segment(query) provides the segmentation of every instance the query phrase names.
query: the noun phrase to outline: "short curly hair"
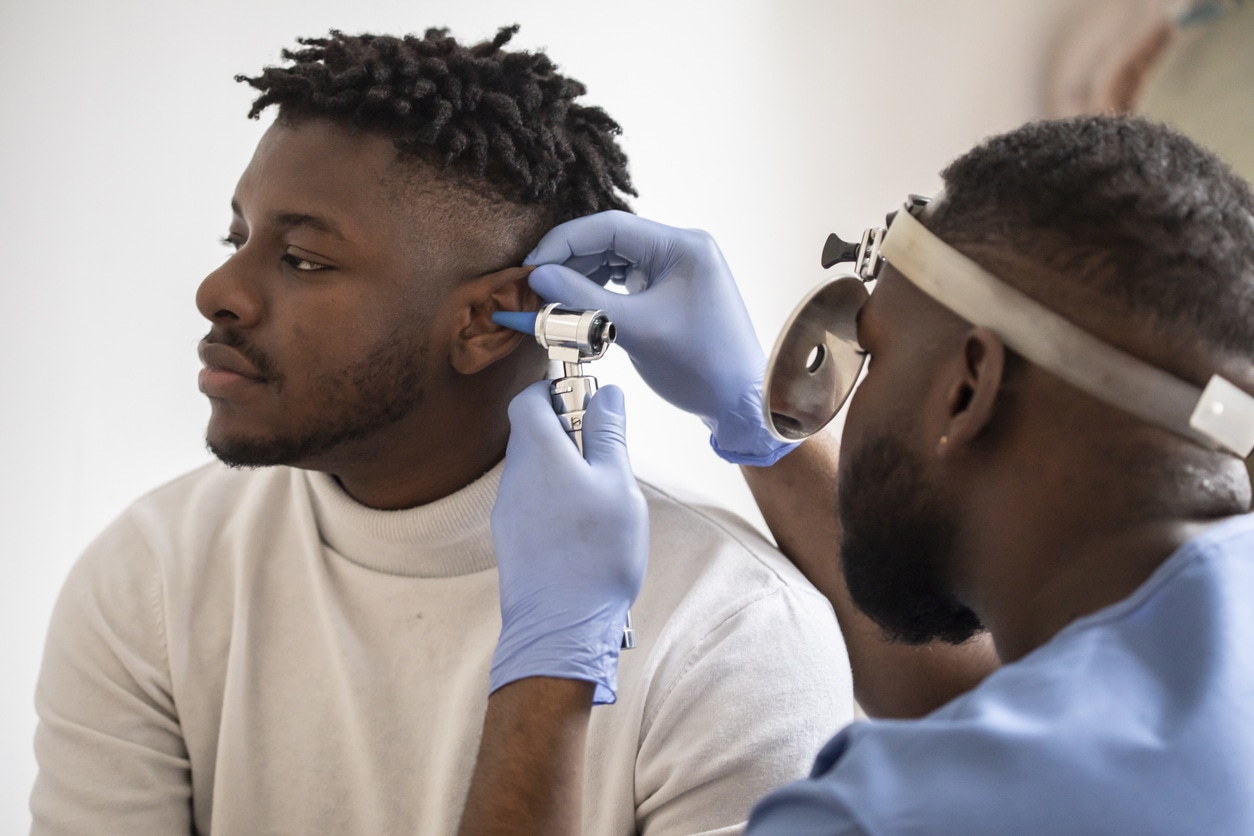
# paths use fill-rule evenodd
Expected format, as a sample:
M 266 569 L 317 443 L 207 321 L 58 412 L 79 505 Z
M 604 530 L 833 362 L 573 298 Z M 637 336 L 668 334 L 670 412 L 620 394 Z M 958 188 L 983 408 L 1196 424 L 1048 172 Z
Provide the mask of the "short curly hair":
M 1199 344 L 1215 355 L 1254 358 L 1254 196 L 1249 185 L 1214 155 L 1169 126 L 1138 117 L 1103 115 L 1035 122 L 988 140 L 951 163 L 942 174 L 946 194 L 928 223 L 939 236 L 961 249 L 965 245 L 1006 252 L 1044 267 L 1065 280 L 1055 288 L 1023 288 L 1028 294 L 1049 296 L 1081 288 L 1156 323 L 1162 331 Z M 1014 268 L 988 264 L 994 272 Z
M 502 50 L 520 27 L 502 27 L 492 40 L 469 46 L 461 45 L 442 28 L 429 29 L 421 36 L 348 35 L 333 29 L 326 38 L 298 38 L 301 49 L 282 51 L 290 66 L 266 67 L 259 76 L 235 76 L 259 91 L 248 116 L 255 118 L 270 105 L 278 105 L 280 119 L 292 121 L 323 116 L 354 130 L 366 130 L 390 137 L 400 152 L 485 182 L 508 201 L 547 207 L 554 223 L 608 209 L 631 211 L 622 195 L 636 195 L 628 173 L 626 155 L 618 145 L 619 125 L 600 108 L 574 103 L 587 90 L 582 83 L 561 74 L 545 53 Z

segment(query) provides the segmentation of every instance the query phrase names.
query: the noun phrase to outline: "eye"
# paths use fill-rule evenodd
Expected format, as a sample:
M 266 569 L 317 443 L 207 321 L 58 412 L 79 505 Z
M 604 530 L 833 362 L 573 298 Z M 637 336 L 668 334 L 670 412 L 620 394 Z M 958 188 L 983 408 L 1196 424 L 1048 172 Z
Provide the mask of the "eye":
M 291 254 L 285 254 L 281 259 L 293 269 L 300 272 L 317 272 L 329 269 L 331 268 L 327 265 L 316 262 Z
M 219 242 L 224 246 L 229 247 L 237 252 L 244 243 L 243 237 L 236 234 L 232 233 L 219 238 Z

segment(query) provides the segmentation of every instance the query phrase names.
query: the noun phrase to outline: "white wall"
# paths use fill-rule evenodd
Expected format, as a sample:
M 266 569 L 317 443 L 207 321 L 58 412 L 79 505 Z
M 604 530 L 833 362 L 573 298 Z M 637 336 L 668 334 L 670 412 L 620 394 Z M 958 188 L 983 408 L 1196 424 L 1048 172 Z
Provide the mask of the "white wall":
M 515 0 L 300 2 L 153 0 L 0 0 L 0 304 L 4 313 L 0 336 L 0 526 L 9 544 L 0 601 L 5 673 L 0 680 L 0 834 L 22 834 L 28 827 L 26 799 L 34 773 L 32 695 L 47 618 L 61 580 L 83 545 L 134 497 L 207 459 L 201 436 L 208 410 L 196 388 L 195 344 L 206 328 L 192 304 L 195 287 L 224 254 L 215 240 L 225 231 L 231 190 L 265 124 L 244 120 L 251 95 L 231 77 L 277 61 L 279 48 L 332 27 L 397 33 L 446 24 L 461 38 L 490 37 L 500 24 L 522 23 L 516 47 L 543 47 L 624 125 L 643 214 L 677 225 L 705 227 L 721 241 L 768 347 L 793 301 L 820 277 L 817 254 L 827 231 L 855 234 L 910 193 L 934 191 L 939 167 L 980 138 L 1041 113 L 1039 76 L 1060 16 L 1081 0 L 1022 3 L 989 0 L 820 2 Z M 596 368 L 601 380 L 627 384 L 634 458 L 641 473 L 691 487 L 754 514 L 736 471 L 712 457 L 699 422 L 674 413 L 634 383 L 620 351 Z

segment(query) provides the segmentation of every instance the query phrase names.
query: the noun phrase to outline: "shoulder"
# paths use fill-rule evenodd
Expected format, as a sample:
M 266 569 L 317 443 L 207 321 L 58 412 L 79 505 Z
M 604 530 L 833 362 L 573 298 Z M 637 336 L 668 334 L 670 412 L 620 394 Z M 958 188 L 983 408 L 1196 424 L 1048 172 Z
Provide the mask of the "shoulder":
M 751 525 L 730 512 L 696 498 L 681 498 L 652 484 L 641 483 L 650 509 L 651 548 L 645 585 L 633 609 L 636 631 L 649 645 L 653 699 L 646 718 L 686 689 L 720 691 L 732 700 L 757 701 L 753 694 L 793 692 L 799 711 L 792 721 L 803 722 L 806 710 L 822 716 L 822 727 L 827 733 L 852 718 L 852 687 L 844 642 L 830 604 L 791 563 Z M 630 666 L 644 661 L 633 657 Z
M 1078 621 L 1024 659 L 1001 668 L 973 690 L 921 720 L 859 722 L 832 740 L 820 755 L 812 778 L 782 789 L 761 806 L 762 820 L 786 822 L 794 814 L 855 820 L 866 832 L 952 834 L 1027 832 L 1247 832 L 1254 823 L 1254 803 L 1248 799 L 1249 764 L 1254 754 L 1254 713 L 1245 698 L 1252 684 L 1247 664 L 1240 660 L 1251 633 L 1227 622 L 1227 637 L 1206 626 L 1222 613 L 1179 590 L 1198 563 L 1195 548 L 1167 562 L 1141 589 L 1120 603 Z
M 731 512 L 697 498 L 680 496 L 651 484 L 642 483 L 650 513 L 650 557 L 645 583 L 636 604 L 644 627 L 666 644 L 672 655 L 685 648 L 691 655 L 684 669 L 689 670 L 694 657 L 713 652 L 732 658 L 743 658 L 786 650 L 794 655 L 795 667 L 812 663 L 815 676 L 849 669 L 843 639 L 830 604 L 781 553 L 748 523 Z
M 751 834 L 836 832 L 947 835 L 994 834 L 1017 832 L 1091 832 L 1093 811 L 1082 811 L 1094 800 L 1086 779 L 1058 768 L 1059 747 L 1040 736 L 1041 728 L 1014 729 L 1009 725 L 988 724 L 985 718 L 960 721 L 925 718 L 921 720 L 873 720 L 856 722 L 832 739 L 819 754 L 811 777 L 786 786 L 769 795 L 754 809 Z
M 689 571 L 708 581 L 720 580 L 724 583 L 743 588 L 758 597 L 782 590 L 821 601 L 824 608 L 831 611 L 826 601 L 791 562 L 753 526 L 732 512 L 698 496 L 685 494 L 647 482 L 640 481 L 649 508 L 651 532 L 651 568 L 655 565 L 669 573 L 682 572 L 679 564 L 684 563 Z
M 806 772 L 820 744 L 853 718 L 852 681 L 843 639 L 829 603 L 759 532 L 735 515 L 710 504 L 642 483 L 650 514 L 651 552 L 644 586 L 632 609 L 639 645 L 619 658 L 620 702 L 614 708 L 619 718 L 630 717 L 631 774 L 641 815 L 647 815 L 649 833 L 687 833 L 742 823 L 755 799 Z M 593 721 L 609 724 L 611 715 L 604 713 Z
M 225 546 L 232 540 L 256 537 L 258 532 L 284 523 L 278 510 L 299 501 L 304 494 L 304 480 L 300 472 L 285 468 L 250 470 L 231 469 L 215 462 L 207 464 L 147 493 L 131 504 L 90 543 L 72 568 L 63 588 L 62 597 L 81 598 L 85 596 L 107 604 L 133 609 L 142 602 L 161 598 L 168 607 L 171 582 L 193 590 L 207 572 L 218 574 L 230 571 L 230 562 L 222 559 Z M 141 599 L 136 594 L 140 588 L 147 590 Z
M 306 484 L 301 471 L 286 467 L 248 468 L 230 468 L 218 462 L 210 462 L 151 491 L 138 499 L 124 512 L 123 517 L 149 536 L 158 536 L 161 531 L 186 531 L 199 533 L 219 528 L 231 518 L 246 512 L 271 513 L 282 507 L 293 496 L 307 496 Z

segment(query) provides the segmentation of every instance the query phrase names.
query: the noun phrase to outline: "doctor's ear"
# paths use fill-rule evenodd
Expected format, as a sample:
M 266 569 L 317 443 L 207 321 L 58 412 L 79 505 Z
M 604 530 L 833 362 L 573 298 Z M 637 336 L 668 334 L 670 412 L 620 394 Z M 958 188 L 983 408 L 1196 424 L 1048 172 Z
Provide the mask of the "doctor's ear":
M 451 298 L 451 321 L 453 332 L 450 344 L 450 363 L 456 371 L 464 375 L 477 374 L 510 354 L 523 342 L 529 339 L 527 335 L 493 323 L 491 317 L 497 311 L 538 311 L 541 305 L 540 297 L 530 289 L 527 279 L 533 267 L 512 267 L 473 279 L 454 291 Z
M 1006 348 L 996 333 L 989 328 L 979 327 L 970 330 L 964 337 L 960 362 L 955 365 L 945 396 L 945 415 L 942 436 L 944 440 L 938 448 L 942 455 L 951 455 L 981 435 L 993 420 L 998 408 L 998 396 L 1002 389 L 1006 366 Z

